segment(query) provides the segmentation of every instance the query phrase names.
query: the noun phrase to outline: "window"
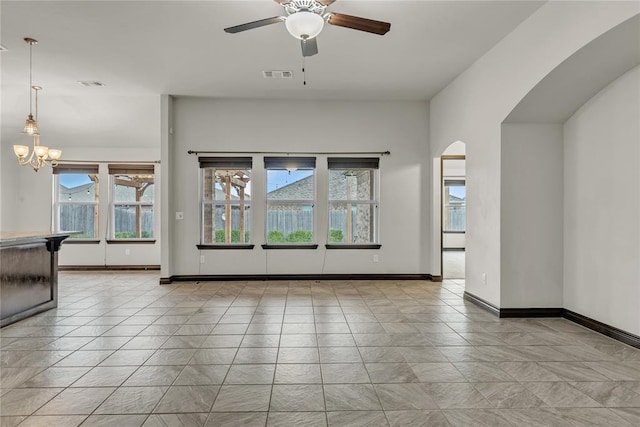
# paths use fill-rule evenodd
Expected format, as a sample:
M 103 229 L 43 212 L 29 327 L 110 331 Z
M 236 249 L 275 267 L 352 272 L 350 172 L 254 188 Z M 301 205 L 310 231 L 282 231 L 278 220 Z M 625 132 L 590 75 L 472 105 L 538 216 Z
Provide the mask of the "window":
M 111 182 L 111 238 L 115 240 L 141 240 L 154 238 L 154 165 L 109 165 L 109 174 Z
M 201 174 L 201 245 L 238 245 L 245 244 L 251 241 L 250 229 L 251 197 L 251 179 L 252 157 L 201 157 L 199 159 Z
M 54 228 L 58 231 L 76 231 L 80 233 L 70 235 L 71 240 L 96 240 L 98 235 L 98 204 L 99 200 L 98 179 L 98 165 L 61 164 L 53 169 L 55 190 L 54 221 Z
M 361 245 L 378 244 L 377 216 L 378 200 L 378 192 L 377 185 L 379 162 L 379 158 L 328 158 L 329 176 L 329 231 L 328 244 Z
M 315 182 L 314 183 L 315 158 L 309 157 L 265 157 L 264 161 L 267 178 L 267 198 L 266 241 L 268 245 L 272 244 L 277 245 L 287 244 L 298 245 L 311 244 L 315 241 L 314 228 Z
M 465 180 L 460 178 L 452 179 L 444 178 L 443 205 L 443 231 L 448 232 L 465 232 L 466 191 Z

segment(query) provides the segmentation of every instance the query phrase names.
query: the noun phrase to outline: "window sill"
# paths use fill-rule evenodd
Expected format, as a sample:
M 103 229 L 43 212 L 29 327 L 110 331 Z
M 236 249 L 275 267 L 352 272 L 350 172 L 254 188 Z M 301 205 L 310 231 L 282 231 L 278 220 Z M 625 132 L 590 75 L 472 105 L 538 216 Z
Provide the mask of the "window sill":
M 350 250 L 355 249 L 379 249 L 381 248 L 381 244 L 326 244 L 325 247 L 327 249 L 346 249 Z
M 309 249 L 313 250 L 318 248 L 318 244 L 264 244 L 260 246 L 262 247 L 262 248 L 267 250 L 276 249 Z
M 112 240 L 110 239 L 105 241 L 108 244 L 155 244 L 157 240 L 153 239 L 118 239 Z
M 67 239 L 62 242 L 64 244 L 98 244 L 102 241 L 99 240 L 85 239 Z
M 199 250 L 251 250 L 256 246 L 253 244 L 231 244 L 200 244 L 196 245 Z

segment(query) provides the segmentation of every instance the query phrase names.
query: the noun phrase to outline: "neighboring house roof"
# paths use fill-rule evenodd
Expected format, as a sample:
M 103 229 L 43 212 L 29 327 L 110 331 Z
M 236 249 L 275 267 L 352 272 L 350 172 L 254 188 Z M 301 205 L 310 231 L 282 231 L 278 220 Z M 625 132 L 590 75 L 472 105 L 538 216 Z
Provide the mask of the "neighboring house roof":
M 87 202 L 95 202 L 94 192 L 93 194 L 94 183 L 88 183 L 78 186 L 69 188 L 61 184 L 60 183 L 59 190 L 59 199 L 62 201 Z
M 313 175 L 312 175 L 291 183 L 284 186 L 268 192 L 268 198 L 273 199 L 298 200 L 308 200 L 314 198 Z
M 274 190 L 268 192 L 269 199 L 292 200 L 312 200 L 314 196 L 313 176 L 309 176 Z M 332 199 L 339 200 L 346 200 L 346 186 L 344 181 L 345 177 L 343 174 L 330 174 L 329 193 Z M 356 199 L 355 188 L 353 186 L 354 192 L 352 199 Z

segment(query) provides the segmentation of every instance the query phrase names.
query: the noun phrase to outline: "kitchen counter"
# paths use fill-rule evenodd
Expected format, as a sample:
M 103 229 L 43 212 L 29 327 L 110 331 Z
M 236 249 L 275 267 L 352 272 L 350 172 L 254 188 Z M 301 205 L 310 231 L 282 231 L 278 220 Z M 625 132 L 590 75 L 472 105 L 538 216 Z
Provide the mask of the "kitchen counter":
M 14 232 L 0 232 L 0 328 L 38 313 L 57 307 L 58 257 L 61 242 L 73 233 L 57 233 L 33 231 L 18 231 Z

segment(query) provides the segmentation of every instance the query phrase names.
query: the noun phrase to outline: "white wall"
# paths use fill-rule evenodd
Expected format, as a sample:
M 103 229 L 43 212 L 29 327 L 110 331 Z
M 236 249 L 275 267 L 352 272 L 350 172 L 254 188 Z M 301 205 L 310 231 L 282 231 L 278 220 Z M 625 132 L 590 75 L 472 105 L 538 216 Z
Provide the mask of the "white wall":
M 605 88 L 577 111 L 564 125 L 565 153 L 564 278 L 564 307 L 578 313 L 640 336 L 640 94 L 640 68 L 636 67 Z
M 501 306 L 501 258 L 500 239 L 501 215 L 510 214 L 500 208 L 501 123 L 530 89 L 564 60 L 583 46 L 609 29 L 638 13 L 640 6 L 637 2 L 586 1 L 582 2 L 549 2 L 536 11 L 518 27 L 432 99 L 430 105 L 430 139 L 432 156 L 437 158 L 452 141 L 462 140 L 466 143 L 467 175 L 467 235 L 466 290 L 496 305 Z M 487 285 L 482 284 L 482 273 L 487 273 Z
M 174 199 L 168 196 L 173 189 L 171 182 L 174 175 L 172 153 L 174 141 L 173 138 L 173 97 L 164 94 L 161 98 L 161 126 L 160 130 L 161 134 L 161 153 L 163 173 L 160 178 L 160 188 L 162 203 L 158 211 L 160 214 L 160 235 L 161 241 L 170 242 L 174 224 Z M 167 244 L 161 244 L 160 264 L 161 266 L 161 277 L 170 277 L 173 273 L 173 249 L 171 245 Z
M 170 272 L 174 275 L 205 274 L 255 274 L 410 273 L 431 273 L 430 256 L 430 162 L 428 154 L 428 104 L 422 102 L 280 101 L 174 98 L 173 103 L 173 142 L 165 154 L 171 157 L 173 169 L 169 204 L 177 211 L 184 212 L 184 221 L 174 220 L 175 212 L 168 213 L 173 217 L 168 240 L 163 243 L 172 247 Z M 189 149 L 196 150 L 251 151 L 340 152 L 391 151 L 391 155 L 382 157 L 380 165 L 380 241 L 382 248 L 378 250 L 325 250 L 328 215 L 326 182 L 327 178 L 326 155 L 317 155 L 316 241 L 321 246 L 316 250 L 263 250 L 260 246 L 264 241 L 265 188 L 262 155 L 254 155 L 252 191 L 252 242 L 257 246 L 252 250 L 198 250 L 199 234 L 198 156 L 186 154 Z M 379 262 L 374 264 L 371 257 L 379 254 Z M 204 255 L 205 263 L 200 265 L 200 255 Z
M 501 281 L 501 307 L 507 308 L 562 307 L 563 253 L 563 139 L 562 124 L 520 124 L 511 123 L 502 125 L 501 164 Z

